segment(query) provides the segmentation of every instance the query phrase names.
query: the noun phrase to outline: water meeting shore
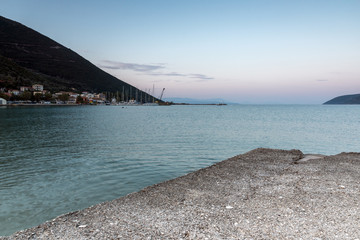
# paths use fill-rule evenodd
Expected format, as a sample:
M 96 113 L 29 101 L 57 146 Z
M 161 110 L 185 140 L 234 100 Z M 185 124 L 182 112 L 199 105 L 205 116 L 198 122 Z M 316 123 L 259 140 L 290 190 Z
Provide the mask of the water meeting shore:
M 0 239 L 148 239 L 355 239 L 360 238 L 360 229 L 358 224 L 360 220 L 360 153 L 343 153 L 331 156 L 304 154 L 298 150 L 281 150 L 260 148 L 223 161 L 206 168 L 190 173 L 184 176 L 148 187 L 140 191 L 112 201 L 106 202 L 78 211 L 63 215 L 37 226 Z

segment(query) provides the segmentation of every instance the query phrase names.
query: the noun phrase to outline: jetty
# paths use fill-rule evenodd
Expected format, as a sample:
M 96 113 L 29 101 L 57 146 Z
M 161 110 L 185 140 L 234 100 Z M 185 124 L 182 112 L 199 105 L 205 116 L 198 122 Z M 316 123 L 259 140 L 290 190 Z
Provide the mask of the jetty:
M 15 233 L 8 237 L 2 237 L 1 240 L 18 239 L 355 239 L 360 237 L 360 201 L 360 153 L 343 153 L 331 156 L 304 154 L 298 150 L 280 150 L 259 148 L 223 161 L 178 178 L 150 186 L 140 191 L 112 201 L 101 203 L 85 209 L 63 215 L 35 227 Z

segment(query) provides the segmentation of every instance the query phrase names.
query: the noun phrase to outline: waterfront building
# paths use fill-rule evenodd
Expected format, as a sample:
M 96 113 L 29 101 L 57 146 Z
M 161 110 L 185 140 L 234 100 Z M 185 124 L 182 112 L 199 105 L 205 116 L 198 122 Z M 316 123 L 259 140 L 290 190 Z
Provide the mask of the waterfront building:
M 5 99 L 1 98 L 0 99 L 0 105 L 6 105 L 7 103 L 7 101 Z

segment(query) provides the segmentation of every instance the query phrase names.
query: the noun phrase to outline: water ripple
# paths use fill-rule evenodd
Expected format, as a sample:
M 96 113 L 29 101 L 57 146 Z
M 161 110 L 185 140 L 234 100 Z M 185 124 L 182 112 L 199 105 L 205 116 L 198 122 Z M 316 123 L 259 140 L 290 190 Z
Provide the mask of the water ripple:
M 5 235 L 21 229 L 33 226 L 67 212 L 87 207 L 100 202 L 110 200 L 141 189 L 149 185 L 177 177 L 246 151 L 259 147 L 266 147 L 288 149 L 297 148 L 305 152 L 333 154 L 345 151 L 359 151 L 360 127 L 358 118 L 360 111 L 358 106 L 298 106 L 287 105 L 281 106 L 242 105 L 221 107 L 213 106 L 130 107 L 126 108 L 114 107 L 55 107 L 33 108 L 0 108 L 0 235 Z

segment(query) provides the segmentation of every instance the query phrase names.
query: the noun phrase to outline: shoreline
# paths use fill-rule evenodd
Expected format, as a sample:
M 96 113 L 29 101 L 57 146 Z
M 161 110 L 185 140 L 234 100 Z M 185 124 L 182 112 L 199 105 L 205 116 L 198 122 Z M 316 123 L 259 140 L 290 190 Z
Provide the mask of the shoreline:
M 81 106 L 81 104 L 4 104 L 6 105 L 2 104 L 4 105 L 0 105 L 1 108 L 1 106 L 8 107 L 18 107 L 27 106 L 25 107 L 29 106 L 34 107 L 51 106 Z
M 228 159 L 178 178 L 147 187 L 142 190 L 108 202 L 101 203 L 85 209 L 62 215 L 38 226 L 15 233 L 8 237 L 0 237 L 2 239 L 107 239 L 111 238 L 128 239 L 225 239 L 260 238 L 264 239 L 297 238 L 309 239 L 314 238 L 327 238 L 352 239 L 356 236 L 360 236 L 360 230 L 357 226 L 360 194 L 360 153 L 343 153 L 332 156 L 305 154 L 298 150 L 281 150 L 260 148 Z
M 0 104 L 0 107 L 5 106 L 13 107 L 22 106 L 147 106 L 148 103 L 140 104 L 109 104 L 111 105 L 105 104 L 55 104 L 49 103 L 51 104 L 33 103 L 14 103 L 10 104 Z M 169 104 L 160 105 L 162 104 L 156 105 L 157 106 L 169 106 L 173 105 L 184 106 L 225 106 L 228 104 L 222 103 L 218 103 L 202 104 L 182 103 L 173 103 Z

